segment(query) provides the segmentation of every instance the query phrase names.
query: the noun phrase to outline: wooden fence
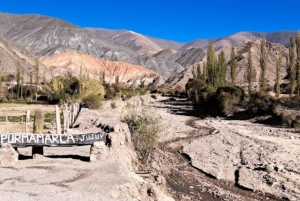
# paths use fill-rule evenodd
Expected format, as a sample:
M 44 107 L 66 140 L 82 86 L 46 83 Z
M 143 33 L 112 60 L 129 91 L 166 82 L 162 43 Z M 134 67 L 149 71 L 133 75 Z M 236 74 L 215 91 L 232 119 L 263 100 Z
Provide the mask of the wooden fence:
M 78 103 L 74 103 L 72 104 L 67 104 L 61 105 L 59 108 L 56 104 L 55 109 L 55 124 L 56 134 L 61 134 L 73 126 L 73 124 L 78 116 L 80 111 L 80 104 Z M 7 133 L 12 132 L 12 131 L 9 126 L 12 122 L 9 122 L 9 117 L 20 117 L 21 119 L 20 128 L 18 128 L 17 122 L 16 124 L 15 122 L 13 127 L 18 129 L 22 133 L 30 133 L 30 126 L 31 124 L 33 128 L 33 123 L 31 123 L 30 119 L 31 111 L 29 110 L 4 110 L 0 111 L 0 116 L 4 117 L 5 119 L 4 124 L 6 134 Z M 62 131 L 61 120 L 61 116 L 60 111 L 62 111 L 63 123 L 63 132 Z M 0 127 L 3 126 L 3 125 L 0 125 Z

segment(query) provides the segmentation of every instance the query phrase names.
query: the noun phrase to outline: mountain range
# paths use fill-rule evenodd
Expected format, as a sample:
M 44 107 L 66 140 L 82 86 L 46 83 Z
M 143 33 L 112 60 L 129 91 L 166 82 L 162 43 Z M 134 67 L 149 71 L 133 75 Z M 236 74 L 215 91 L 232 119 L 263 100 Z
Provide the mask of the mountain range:
M 184 43 L 154 38 L 130 31 L 124 30 L 111 30 L 99 28 L 82 28 L 65 21 L 55 18 L 38 15 L 19 15 L 4 13 L 0 13 L 0 51 L 8 51 L 7 47 L 3 44 L 7 43 L 11 47 L 15 47 L 15 51 L 19 52 L 31 59 L 26 60 L 28 65 L 26 68 L 31 69 L 33 58 L 37 58 L 41 61 L 47 59 L 48 57 L 69 60 L 65 55 L 54 57 L 54 56 L 69 52 L 78 53 L 75 58 L 86 57 L 83 55 L 88 55 L 95 59 L 102 61 L 124 62 L 134 66 L 126 69 L 135 69 L 136 66 L 144 67 L 157 73 L 157 77 L 168 79 L 179 73 L 187 71 L 188 68 L 202 61 L 206 55 L 206 50 L 210 41 L 212 42 L 216 50 L 224 49 L 228 49 L 233 46 L 240 46 L 259 39 L 265 39 L 270 43 L 276 43 L 281 44 L 283 48 L 289 46 L 289 36 L 296 36 L 296 32 L 284 31 L 280 31 L 271 33 L 251 32 L 241 32 L 230 36 L 208 40 L 202 39 Z M 2 54 L 1 57 L 0 68 L 4 69 L 4 65 L 13 67 L 17 61 L 22 60 L 18 55 L 12 53 L 10 56 Z M 75 68 L 80 68 L 81 62 L 74 62 L 72 68 L 64 68 L 70 71 Z M 50 77 L 50 66 L 41 64 Z M 109 79 L 114 79 L 114 76 L 121 76 L 113 73 Z M 53 61 L 51 65 L 53 70 L 55 61 Z M 85 62 L 87 65 L 94 62 Z M 57 65 L 57 69 L 63 67 Z M 2 59 L 4 58 L 11 57 L 11 59 Z M 123 82 L 130 82 L 128 79 Z M 84 66 L 88 69 L 90 67 Z

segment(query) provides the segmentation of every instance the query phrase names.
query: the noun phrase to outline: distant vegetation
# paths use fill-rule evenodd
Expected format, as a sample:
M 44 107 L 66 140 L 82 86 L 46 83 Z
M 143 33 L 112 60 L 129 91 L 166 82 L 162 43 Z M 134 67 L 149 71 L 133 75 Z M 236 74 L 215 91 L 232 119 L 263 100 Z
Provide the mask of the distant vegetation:
M 219 55 L 215 55 L 215 51 L 211 42 L 207 51 L 207 62 L 202 62 L 202 67 L 198 64 L 197 72 L 192 80 L 191 78 L 186 85 L 186 89 L 187 97 L 193 102 L 195 109 L 201 110 L 211 115 L 219 115 L 235 118 L 252 118 L 260 116 L 268 116 L 257 121 L 291 127 L 300 127 L 300 115 L 287 112 L 290 110 L 300 109 L 300 79 L 300 33 L 298 33 L 297 38 L 290 37 L 291 45 L 289 49 L 289 60 L 287 68 L 288 72 L 288 78 L 290 82 L 288 89 L 291 97 L 279 98 L 280 90 L 280 70 L 282 66 L 282 54 L 281 52 L 276 63 L 276 77 L 274 89 L 276 98 L 268 94 L 266 74 L 267 66 L 266 41 L 262 39 L 260 48 L 261 52 L 260 65 L 261 70 L 259 91 L 253 91 L 253 67 L 251 51 L 251 47 L 249 47 L 248 54 L 247 78 L 248 82 L 248 93 L 245 93 L 243 89 L 235 85 L 236 71 L 236 61 L 234 48 L 232 48 L 229 62 L 225 60 L 224 52 L 222 50 Z M 230 73 L 231 82 L 226 82 L 225 78 L 228 63 L 230 66 Z

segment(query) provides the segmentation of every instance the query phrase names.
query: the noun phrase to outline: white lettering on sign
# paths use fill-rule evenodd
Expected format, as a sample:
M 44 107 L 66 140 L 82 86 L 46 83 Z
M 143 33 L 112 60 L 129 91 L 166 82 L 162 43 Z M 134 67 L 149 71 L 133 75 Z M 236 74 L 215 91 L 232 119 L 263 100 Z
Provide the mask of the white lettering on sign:
M 46 135 L 36 134 L 0 134 L 0 140 L 1 144 L 5 143 L 16 144 L 33 144 L 31 145 L 37 144 L 41 145 L 62 144 L 92 144 L 94 141 L 105 140 L 106 133 L 93 133 L 89 134 L 81 134 L 73 135 L 69 134 L 55 135 L 44 134 Z

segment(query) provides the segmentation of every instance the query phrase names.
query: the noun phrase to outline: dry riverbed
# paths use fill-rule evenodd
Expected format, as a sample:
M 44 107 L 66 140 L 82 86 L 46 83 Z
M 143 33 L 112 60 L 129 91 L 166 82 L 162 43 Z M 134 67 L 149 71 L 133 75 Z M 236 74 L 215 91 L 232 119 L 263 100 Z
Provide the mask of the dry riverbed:
M 96 111 L 83 109 L 75 123 L 76 128 L 68 131 L 69 133 L 99 132 L 99 125 L 112 125 L 116 129 L 111 133 L 112 139 L 112 145 L 109 149 L 109 156 L 101 162 L 89 163 L 90 146 L 63 148 L 44 148 L 45 157 L 36 160 L 30 159 L 31 149 L 19 150 L 24 160 L 19 160 L 15 166 L 7 168 L 0 168 L 0 200 L 68 200 L 72 199 L 93 200 L 203 200 L 230 200 L 235 201 L 260 200 L 300 200 L 300 143 L 299 134 L 290 129 L 276 128 L 266 126 L 245 121 L 226 120 L 218 118 L 210 118 L 200 119 L 198 114 L 193 113 L 190 103 L 182 99 L 172 99 L 160 97 L 153 99 L 148 96 L 130 99 L 126 102 L 119 100 L 115 101 L 117 108 L 112 109 L 109 102 L 104 103 L 103 109 Z M 120 117 L 127 113 L 129 106 L 139 106 L 143 104 L 149 104 L 160 117 L 164 128 L 160 134 L 159 143 L 157 150 L 149 161 L 151 173 L 144 175 L 137 171 L 137 161 L 131 142 L 128 127 L 120 122 Z

